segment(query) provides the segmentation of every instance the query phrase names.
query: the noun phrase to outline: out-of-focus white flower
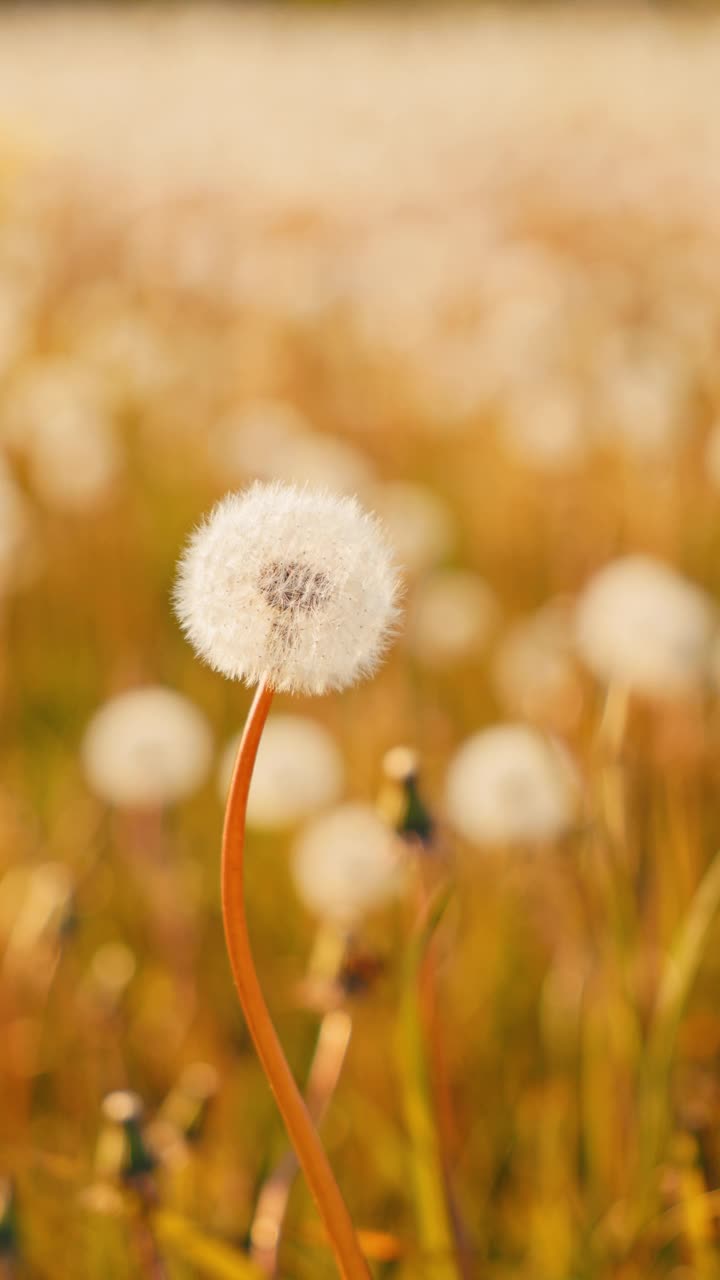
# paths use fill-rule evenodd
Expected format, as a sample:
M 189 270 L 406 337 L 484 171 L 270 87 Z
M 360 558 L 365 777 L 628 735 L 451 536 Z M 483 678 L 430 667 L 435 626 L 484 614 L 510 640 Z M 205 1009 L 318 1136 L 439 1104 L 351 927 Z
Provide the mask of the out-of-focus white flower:
M 382 520 L 400 562 L 413 572 L 420 572 L 434 567 L 451 551 L 455 540 L 455 529 L 451 513 L 442 499 L 426 486 L 407 482 L 392 482 L 374 486 L 371 492 L 372 505 Z
M 577 813 L 579 794 L 578 780 L 572 761 L 559 743 L 524 725 L 503 724 L 478 732 L 463 743 L 450 762 L 446 784 L 446 804 L 449 821 L 468 840 L 480 844 L 543 842 L 557 838 L 571 826 Z
M 100 383 L 79 361 L 57 356 L 33 360 L 22 367 L 8 387 L 4 405 L 3 428 L 5 439 L 21 450 L 26 446 L 36 430 L 40 430 L 48 419 L 90 412 L 96 409 L 102 397 Z
M 439 666 L 480 654 L 487 642 L 498 611 L 494 593 L 477 574 L 462 570 L 438 570 L 426 578 L 418 587 L 413 606 L 408 615 L 408 642 L 413 653 L 423 662 L 429 665 Z
M 705 592 L 664 563 L 643 555 L 632 555 L 614 561 L 594 575 L 586 585 L 577 602 L 575 629 L 578 651 L 589 669 L 603 681 L 612 682 L 651 696 L 669 696 L 680 695 L 700 686 L 707 676 L 712 643 L 717 624 L 716 608 Z
M 402 890 L 405 877 L 404 867 L 393 834 L 370 806 L 350 802 L 316 818 L 303 829 L 293 850 L 292 871 L 299 894 L 309 909 L 319 916 L 349 925 L 373 909 L 381 906 Z
M 582 401 L 577 389 L 559 382 L 555 385 L 531 384 L 515 391 L 510 399 L 507 416 L 502 423 L 504 436 L 515 455 L 527 463 L 552 471 L 575 465 L 584 459 L 586 452 Z
M 578 676 L 575 668 L 572 608 L 567 601 L 552 601 L 533 614 L 514 623 L 503 636 L 493 664 L 493 679 L 496 688 L 507 709 L 531 719 L 553 704 L 577 693 Z
M 116 436 L 108 420 L 101 417 L 86 417 L 69 414 L 49 419 L 34 432 L 28 448 L 30 478 L 33 489 L 51 506 L 64 510 L 87 510 L 95 507 L 105 499 L 117 478 L 121 468 L 121 453 Z
M 398 578 L 389 549 L 375 518 L 362 510 L 354 499 L 278 485 L 255 484 L 246 491 L 225 497 L 193 535 L 180 562 L 175 594 L 176 610 L 188 638 L 202 658 L 226 676 L 256 684 L 267 674 L 274 688 L 282 691 L 317 694 L 344 687 L 372 671 L 386 649 L 397 614 Z
M 277 829 L 289 826 L 336 802 L 342 790 L 344 779 L 344 770 L 342 756 L 331 734 L 319 723 L 307 717 L 295 715 L 276 715 L 268 721 L 261 740 L 251 782 L 247 810 L 248 825 L 270 829 Z M 224 800 L 229 786 L 241 735 L 237 734 L 228 744 L 222 756 L 219 773 L 221 793 Z
M 150 808 L 178 801 L 192 793 L 203 781 L 209 771 L 212 747 L 211 733 L 204 716 L 189 699 L 163 686 L 146 686 L 115 696 L 103 705 L 90 721 L 82 743 L 82 760 L 89 783 L 99 796 L 118 807 Z
M 31 366 L 10 394 L 6 422 L 7 439 L 26 457 L 32 486 L 49 505 L 64 510 L 85 510 L 94 507 L 106 497 L 121 470 L 121 450 L 99 383 L 74 362 L 57 359 Z
M 371 481 L 371 468 L 367 458 L 349 443 L 326 434 L 316 434 L 295 407 L 282 401 L 268 401 L 255 404 L 225 419 L 216 427 L 211 446 L 217 464 L 231 480 L 253 478 L 268 481 L 275 480 L 345 493 L 361 493 Z

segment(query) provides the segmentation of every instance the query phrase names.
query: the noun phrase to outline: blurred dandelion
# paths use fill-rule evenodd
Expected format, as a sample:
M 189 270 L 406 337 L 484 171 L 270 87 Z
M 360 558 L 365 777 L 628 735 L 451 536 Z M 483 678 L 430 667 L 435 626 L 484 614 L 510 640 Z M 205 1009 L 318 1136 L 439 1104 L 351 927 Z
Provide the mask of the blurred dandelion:
M 555 383 L 547 380 L 538 384 L 522 385 L 511 393 L 508 400 L 507 417 L 502 421 L 503 437 L 516 456 L 524 462 L 549 471 L 558 471 L 575 466 L 583 462 L 587 453 L 587 435 L 582 394 L 570 381 L 557 379 Z
M 405 879 L 405 868 L 398 852 L 398 846 L 391 830 L 370 806 L 348 803 L 316 818 L 303 829 L 294 847 L 292 866 L 294 880 L 300 896 L 308 908 L 317 916 L 349 926 L 373 909 L 383 905 L 401 892 Z
M 577 772 L 568 754 L 559 743 L 522 724 L 501 724 L 476 733 L 463 743 L 450 761 L 446 782 L 446 805 L 448 818 L 459 833 L 471 842 L 482 844 L 538 843 L 555 839 L 568 830 L 578 816 L 580 792 Z
M 492 591 L 480 577 L 468 570 L 450 569 L 434 571 L 418 584 L 412 607 L 408 610 L 407 629 L 408 645 L 415 656 L 428 666 L 441 666 L 480 657 L 486 646 L 498 614 L 498 606 Z
M 109 422 L 105 419 L 73 417 L 51 418 L 34 431 L 27 447 L 30 481 L 34 490 L 48 505 L 62 510 L 85 511 L 95 508 L 105 501 L 117 479 L 121 468 L 121 455 L 119 443 Z
M 161 686 L 145 686 L 113 697 L 98 710 L 87 727 L 82 744 L 82 758 L 86 776 L 93 790 L 107 802 L 121 808 L 144 809 L 174 803 L 188 796 L 202 784 L 210 768 L 212 743 L 210 729 L 202 713 L 184 696 Z
M 332 736 L 322 725 L 308 717 L 292 715 L 277 715 L 267 724 L 259 749 L 248 799 L 247 821 L 248 825 L 268 829 L 278 829 L 295 824 L 317 811 L 333 804 L 340 795 L 344 780 L 344 768 L 341 754 Z M 235 735 L 222 753 L 219 772 L 221 799 L 226 797 L 242 735 Z
M 717 627 L 717 613 L 712 601 L 704 591 L 666 564 L 645 555 L 631 555 L 612 562 L 589 579 L 578 599 L 575 623 L 577 650 L 588 668 L 601 680 L 656 698 L 682 696 L 702 687 L 709 677 L 713 638 Z
M 6 430 L 7 438 L 26 459 L 31 486 L 47 504 L 60 510 L 90 510 L 102 503 L 116 482 L 122 467 L 122 455 L 119 442 L 100 383 L 75 362 L 58 360 L 32 365 L 10 396 Z

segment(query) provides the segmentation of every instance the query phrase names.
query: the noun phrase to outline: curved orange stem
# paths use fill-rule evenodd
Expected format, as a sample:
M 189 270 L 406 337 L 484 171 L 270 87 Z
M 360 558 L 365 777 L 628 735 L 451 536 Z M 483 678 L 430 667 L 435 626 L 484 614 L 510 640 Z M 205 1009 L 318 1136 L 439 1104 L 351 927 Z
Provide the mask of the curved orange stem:
M 269 1014 L 254 966 L 246 919 L 243 872 L 247 798 L 260 739 L 274 693 L 266 678 L 258 687 L 245 727 L 234 770 L 226 808 L 222 848 L 222 906 L 226 942 L 235 984 L 249 1031 L 328 1234 L 343 1280 L 371 1280 L 369 1268 L 359 1246 L 349 1214 L 305 1104 L 291 1072 Z

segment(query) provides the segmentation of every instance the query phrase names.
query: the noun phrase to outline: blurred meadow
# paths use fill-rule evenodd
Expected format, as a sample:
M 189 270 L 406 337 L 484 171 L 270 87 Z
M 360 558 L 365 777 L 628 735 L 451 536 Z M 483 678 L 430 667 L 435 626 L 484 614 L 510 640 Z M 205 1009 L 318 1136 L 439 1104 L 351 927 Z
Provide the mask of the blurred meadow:
M 388 659 L 374 680 L 328 698 L 277 697 L 251 800 L 247 895 L 257 966 L 295 1075 L 303 1083 L 377 1280 L 708 1280 L 720 1276 L 720 631 L 720 21 L 627 9 L 112 8 L 2 6 L 0 35 L 0 1277 L 321 1280 L 337 1273 L 237 1007 L 224 948 L 219 897 L 219 850 L 229 757 L 251 695 L 197 662 L 172 613 L 171 592 L 180 547 L 216 498 L 259 477 L 355 494 L 384 521 L 404 574 L 404 621 Z

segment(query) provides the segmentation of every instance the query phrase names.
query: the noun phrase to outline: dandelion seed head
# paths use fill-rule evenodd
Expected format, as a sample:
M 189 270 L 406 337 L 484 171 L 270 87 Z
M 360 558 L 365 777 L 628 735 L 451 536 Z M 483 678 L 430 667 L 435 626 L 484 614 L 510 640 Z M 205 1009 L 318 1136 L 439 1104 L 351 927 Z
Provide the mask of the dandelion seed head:
M 292 870 L 298 893 L 309 909 L 322 918 L 348 925 L 397 896 L 405 883 L 405 868 L 392 832 L 371 807 L 360 803 L 347 803 L 312 820 L 301 833 L 293 851 Z
M 212 744 L 211 734 L 204 716 L 186 697 L 161 686 L 148 686 L 117 695 L 104 704 L 90 721 L 82 743 L 82 759 L 87 778 L 94 791 L 103 799 L 119 807 L 143 809 L 177 801 L 192 793 L 203 781 L 210 767 Z
M 450 762 L 446 783 L 446 806 L 449 820 L 462 836 L 476 844 L 537 843 L 557 838 L 571 826 L 578 810 L 579 790 L 577 774 L 571 759 L 559 743 L 524 725 L 510 723 L 492 727 L 474 734 L 462 744 Z
M 61 510 L 85 511 L 99 506 L 110 493 L 122 469 L 122 452 L 103 386 L 78 361 L 49 359 L 34 366 L 16 383 L 9 396 L 5 428 L 7 439 L 25 458 L 31 486 L 48 506 Z
M 341 753 L 333 737 L 324 726 L 308 717 L 288 714 L 279 714 L 270 718 L 263 733 L 254 769 L 248 798 L 247 819 L 249 825 L 270 830 L 288 827 L 335 803 L 339 798 L 344 782 L 344 768 Z M 241 737 L 237 734 L 228 744 L 222 756 L 219 774 L 220 789 L 223 801 L 228 790 Z
M 106 500 L 118 478 L 122 466 L 120 446 L 110 420 L 100 417 L 68 416 L 48 420 L 34 434 L 27 450 L 31 484 L 40 497 L 50 506 L 62 510 L 84 511 L 96 508 Z
M 579 654 L 589 669 L 602 681 L 614 682 L 648 696 L 670 697 L 683 695 L 700 686 L 708 676 L 713 641 L 717 626 L 717 615 L 712 601 L 700 588 L 667 565 L 648 556 L 632 555 L 614 561 L 594 575 L 586 585 L 578 600 L 575 619 L 575 638 Z
M 222 499 L 192 537 L 181 560 L 175 592 L 176 611 L 187 637 L 204 660 L 228 677 L 256 685 L 265 674 L 279 691 L 317 694 L 344 687 L 373 671 L 388 644 L 397 617 L 398 575 L 379 523 L 353 499 L 279 484 L 258 484 Z
M 485 648 L 498 615 L 498 606 L 493 592 L 477 574 L 466 570 L 448 569 L 433 572 L 419 585 L 408 620 L 408 643 L 414 655 L 426 665 L 441 667 L 466 658 L 479 657 Z
M 570 379 L 545 373 L 525 380 L 508 392 L 506 414 L 501 423 L 502 434 L 511 453 L 527 465 L 549 472 L 558 472 L 575 467 L 585 460 L 588 445 L 582 389 Z

